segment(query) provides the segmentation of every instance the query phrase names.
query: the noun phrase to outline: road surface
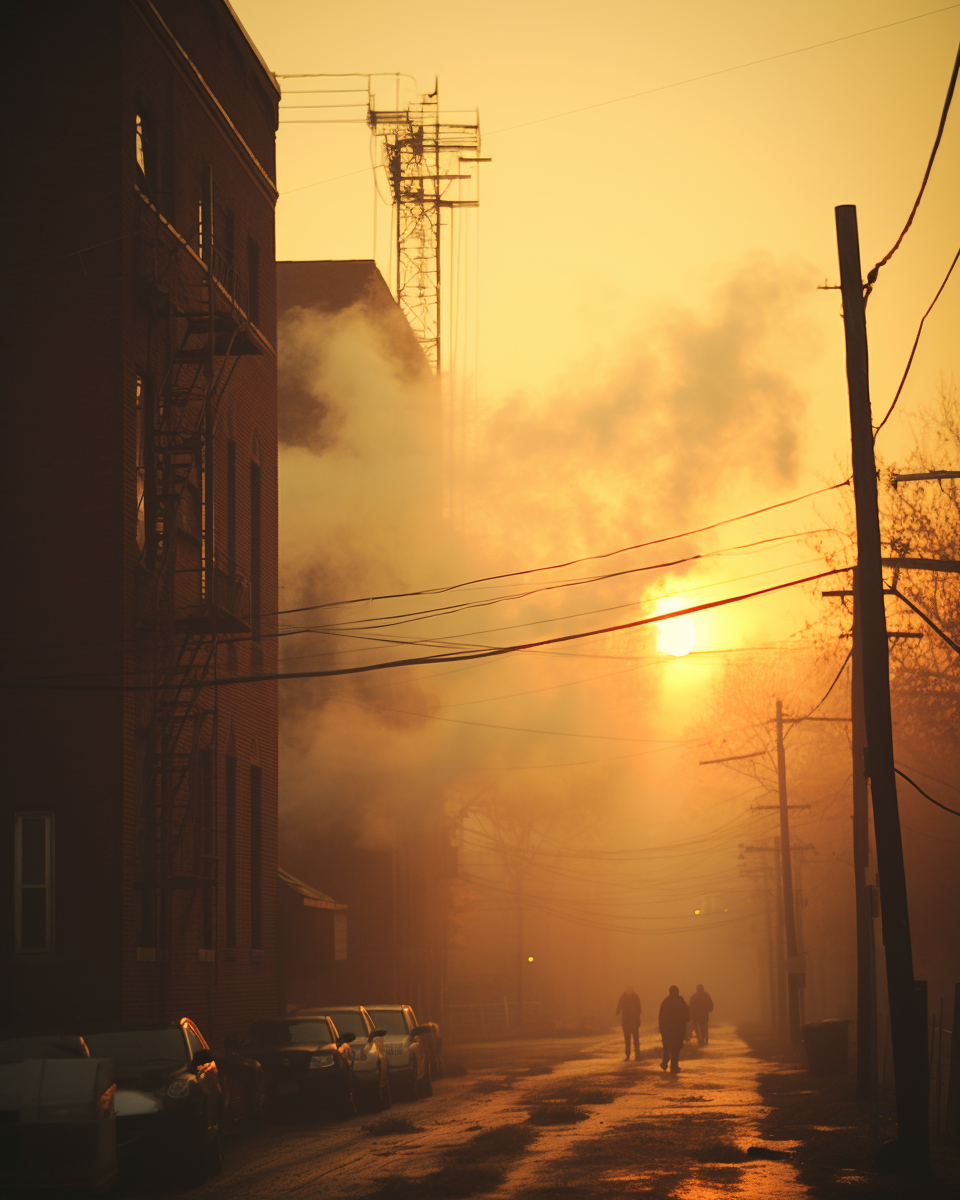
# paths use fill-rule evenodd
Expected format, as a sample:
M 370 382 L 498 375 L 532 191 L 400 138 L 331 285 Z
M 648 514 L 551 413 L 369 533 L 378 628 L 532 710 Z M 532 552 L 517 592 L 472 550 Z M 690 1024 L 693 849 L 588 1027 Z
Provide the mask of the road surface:
M 440 1200 L 447 1197 L 494 1197 L 498 1200 L 576 1200 L 633 1195 L 695 1200 L 733 1194 L 754 1200 L 805 1196 L 790 1154 L 796 1144 L 766 1142 L 758 1132 L 765 1112 L 757 1087 L 757 1074 L 764 1066 L 729 1027 L 717 1026 L 707 1048 L 687 1050 L 678 1077 L 661 1073 L 659 1045 L 646 1030 L 639 1063 L 623 1061 L 619 1029 L 604 1037 L 529 1040 L 450 1048 L 448 1062 L 467 1068 L 467 1073 L 437 1081 L 433 1098 L 396 1104 L 385 1116 L 359 1116 L 343 1123 L 309 1118 L 271 1125 L 255 1138 L 225 1140 L 223 1172 L 189 1195 L 220 1200 L 267 1200 L 322 1197 L 373 1200 Z M 398 1120 L 414 1128 L 382 1136 L 379 1123 Z

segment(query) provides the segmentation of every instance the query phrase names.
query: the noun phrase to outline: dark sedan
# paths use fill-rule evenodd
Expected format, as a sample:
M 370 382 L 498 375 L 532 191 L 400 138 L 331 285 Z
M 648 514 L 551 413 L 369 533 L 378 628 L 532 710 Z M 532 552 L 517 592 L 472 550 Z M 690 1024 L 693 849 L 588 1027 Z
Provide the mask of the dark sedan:
M 340 1035 L 333 1024 L 324 1016 L 261 1019 L 253 1023 L 236 1047 L 245 1058 L 256 1060 L 261 1064 L 268 1100 L 275 1105 L 290 1104 L 316 1105 L 342 1118 L 356 1113 L 353 1090 L 353 1054 L 350 1044 L 356 1035 L 349 1033 Z
M 186 1018 L 171 1026 L 83 1035 L 92 1057 L 113 1059 L 117 1089 L 114 1095 L 118 1166 L 139 1171 L 162 1171 L 190 1184 L 200 1183 L 221 1166 L 220 1127 L 221 1090 L 213 1054 L 194 1023 Z

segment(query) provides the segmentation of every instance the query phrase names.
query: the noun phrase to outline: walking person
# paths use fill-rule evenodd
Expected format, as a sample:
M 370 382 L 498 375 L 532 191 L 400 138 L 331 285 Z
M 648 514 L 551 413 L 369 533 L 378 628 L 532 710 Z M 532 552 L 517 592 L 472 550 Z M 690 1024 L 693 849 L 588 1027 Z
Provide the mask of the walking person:
M 625 1054 L 624 1061 L 630 1061 L 631 1040 L 633 1044 L 635 1062 L 639 1060 L 639 1029 L 641 1021 L 641 1002 L 639 996 L 632 987 L 627 987 L 619 999 L 616 1010 L 616 1015 L 620 1015 L 624 1040 Z
M 703 984 L 698 984 L 695 993 L 690 997 L 689 1004 L 690 1017 L 693 1024 L 693 1030 L 699 1045 L 706 1045 L 708 1041 L 708 1029 L 709 1013 L 713 1011 L 714 1005 L 710 994 L 705 991 Z
M 669 989 L 669 993 L 660 1006 L 659 1015 L 659 1026 L 663 1047 L 663 1056 L 660 1069 L 666 1071 L 669 1063 L 671 1073 L 676 1073 L 680 1070 L 678 1062 L 679 1053 L 683 1044 L 687 1023 L 690 1018 L 690 1009 L 680 994 L 679 986 L 673 985 Z

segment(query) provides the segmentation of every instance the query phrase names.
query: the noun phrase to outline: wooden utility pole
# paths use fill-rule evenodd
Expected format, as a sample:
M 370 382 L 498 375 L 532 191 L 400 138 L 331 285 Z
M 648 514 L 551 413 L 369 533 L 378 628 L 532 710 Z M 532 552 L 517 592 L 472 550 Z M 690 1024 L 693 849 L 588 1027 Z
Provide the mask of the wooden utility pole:
M 894 767 L 887 634 L 884 606 L 876 472 L 869 390 L 867 339 L 856 208 L 846 204 L 835 209 L 844 323 L 858 553 L 858 611 L 862 649 L 862 683 L 866 740 L 866 772 L 870 780 L 880 887 L 895 1079 L 898 1143 L 892 1156 L 911 1165 L 924 1167 L 929 1159 L 925 1013 L 921 1024 L 914 984 L 911 939 Z
M 876 980 L 873 947 L 874 932 L 872 906 L 867 877 L 869 862 L 868 788 L 865 759 L 866 741 L 863 695 L 863 652 L 858 593 L 859 568 L 853 568 L 852 676 L 851 697 L 853 819 L 853 840 L 857 957 L 857 1097 L 862 1100 L 875 1100 L 877 1086 Z
M 805 982 L 803 967 L 799 954 L 797 936 L 787 794 L 782 702 L 776 701 L 776 723 L 781 869 L 784 924 L 786 939 L 788 985 L 788 1015 L 791 1045 L 799 1045 L 801 1040 L 800 1003 L 800 994 Z

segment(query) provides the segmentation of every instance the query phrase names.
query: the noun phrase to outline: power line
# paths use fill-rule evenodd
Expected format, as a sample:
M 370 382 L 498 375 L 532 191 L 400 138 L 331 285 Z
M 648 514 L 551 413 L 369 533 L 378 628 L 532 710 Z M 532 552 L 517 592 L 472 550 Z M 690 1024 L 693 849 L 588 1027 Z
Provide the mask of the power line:
M 796 503 L 849 485 L 850 478 L 835 484 L 823 487 L 788 500 L 769 505 L 681 533 L 666 536 L 600 553 L 581 557 L 563 562 L 482 577 L 448 585 L 443 585 L 407 592 L 358 597 L 284 610 L 261 616 L 282 616 L 328 608 L 370 603 L 374 601 L 438 594 L 478 585 L 521 576 L 562 569 L 582 563 L 601 560 L 637 550 L 693 536 Z
M 889 261 L 899 248 L 916 215 L 930 175 L 941 141 L 960 69 L 960 45 L 956 55 L 936 136 L 918 194 L 903 229 L 892 248 L 888 252 L 868 273 L 865 300 L 869 294 L 881 268 Z
M 492 658 L 534 649 L 541 646 L 558 644 L 622 631 L 740 602 L 786 589 L 845 573 L 850 567 L 837 568 L 736 596 L 708 602 L 675 611 L 606 627 L 553 637 L 532 642 L 447 654 L 413 657 L 348 667 L 302 672 L 278 672 L 201 681 L 190 686 L 196 689 L 211 687 L 226 687 L 242 684 L 299 679 L 344 676 L 400 667 L 449 662 L 458 662 Z M 65 685 L 41 683 L 4 683 L 0 686 L 9 689 L 152 692 L 161 689 L 166 685 L 130 684 L 102 685 Z
M 942 629 L 925 613 L 892 585 L 889 590 L 891 594 L 896 596 L 902 601 L 931 628 L 940 636 L 942 640 L 956 652 L 960 654 L 960 645 Z
M 895 773 L 907 782 L 923 797 L 938 807 L 953 815 L 960 816 L 960 811 L 951 808 L 931 796 L 899 768 L 895 768 Z
M 486 137 L 592 110 L 730 73 L 860 37 L 955 9 L 960 5 L 954 4 L 942 8 L 893 22 L 769 56 L 654 87 L 637 92 L 543 117 L 537 118 L 487 133 Z
M 941 295 L 960 257 L 960 249 L 958 249 L 944 278 L 933 300 L 921 319 L 905 369 L 895 395 L 886 413 L 880 423 L 874 430 L 874 441 L 896 407 L 912 365 L 918 347 L 924 324 Z

